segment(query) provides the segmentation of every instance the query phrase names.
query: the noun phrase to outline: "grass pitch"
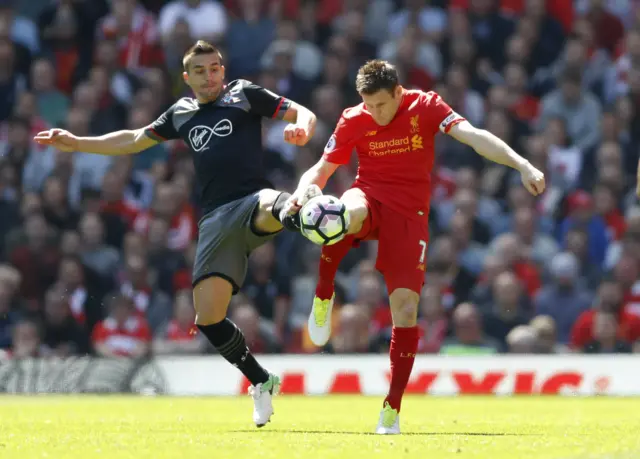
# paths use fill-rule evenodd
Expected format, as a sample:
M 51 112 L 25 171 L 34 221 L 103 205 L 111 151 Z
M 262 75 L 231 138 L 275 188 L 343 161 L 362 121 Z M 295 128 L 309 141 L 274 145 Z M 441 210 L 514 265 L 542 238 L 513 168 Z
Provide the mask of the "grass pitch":
M 0 400 L 0 459 L 58 458 L 206 459 L 247 458 L 267 459 L 314 458 L 330 459 L 409 458 L 432 459 L 448 458 L 533 459 L 640 459 L 640 399 L 533 397 L 529 398 L 469 397 L 449 398 L 405 397 L 401 419 L 402 436 L 377 436 L 371 434 L 377 422 L 381 398 L 343 396 L 309 397 L 280 396 L 276 398 L 276 413 L 271 423 L 259 430 L 251 422 L 251 397 L 225 398 L 192 398 L 95 396 L 2 396 Z

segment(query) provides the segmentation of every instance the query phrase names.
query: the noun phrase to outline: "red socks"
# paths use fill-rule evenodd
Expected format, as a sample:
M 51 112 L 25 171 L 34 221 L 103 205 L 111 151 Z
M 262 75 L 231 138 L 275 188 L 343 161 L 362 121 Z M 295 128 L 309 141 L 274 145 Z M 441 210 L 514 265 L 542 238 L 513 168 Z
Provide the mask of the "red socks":
M 390 350 L 391 381 L 389 391 L 385 401 L 389 403 L 392 408 L 400 411 L 402 398 L 410 377 L 418 346 L 419 339 L 418 326 L 407 328 L 403 328 L 393 327 Z
M 353 242 L 355 238 L 353 235 L 347 235 L 344 239 L 337 243 L 332 245 L 322 247 L 319 269 L 319 277 L 316 289 L 316 296 L 323 300 L 329 299 L 333 296 L 334 290 L 334 280 L 340 264 L 342 260 L 353 246 Z

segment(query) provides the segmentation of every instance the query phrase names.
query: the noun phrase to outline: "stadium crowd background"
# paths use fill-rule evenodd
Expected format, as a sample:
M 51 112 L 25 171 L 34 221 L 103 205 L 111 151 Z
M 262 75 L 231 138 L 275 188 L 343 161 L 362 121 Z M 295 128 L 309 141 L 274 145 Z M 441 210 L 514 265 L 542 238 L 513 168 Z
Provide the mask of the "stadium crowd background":
M 311 144 L 300 149 L 282 142 L 283 121 L 264 120 L 264 141 L 269 175 L 277 188 L 293 190 L 301 173 L 318 159 L 342 108 L 360 102 L 353 86 L 355 70 L 369 58 L 380 57 L 396 63 L 406 87 L 438 91 L 449 104 L 475 124 L 493 131 L 546 173 L 548 190 L 535 200 L 521 186 L 518 173 L 486 162 L 470 149 L 444 136 L 438 136 L 426 283 L 420 309 L 421 353 L 464 354 L 640 351 L 640 209 L 634 190 L 640 142 L 640 6 L 637 1 L 543 0 L 110 0 L 0 0 L 0 231 L 2 239 L 0 274 L 0 353 L 9 358 L 94 353 L 100 356 L 214 352 L 194 329 L 190 278 L 199 214 L 194 191 L 194 170 L 183 142 L 164 143 L 132 157 L 107 157 L 82 153 L 66 154 L 32 143 L 35 132 L 61 126 L 80 136 L 148 125 L 177 98 L 189 94 L 181 79 L 181 55 L 198 38 L 221 46 L 229 80 L 245 77 L 311 108 L 320 120 Z M 376 243 L 365 243 L 348 255 L 337 278 L 338 306 L 334 312 L 335 334 L 326 349 L 313 348 L 304 330 L 314 294 L 319 247 L 290 232 L 255 251 L 243 293 L 234 298 L 230 313 L 256 353 L 386 353 L 392 323 L 383 284 L 374 267 Z M 350 185 L 355 169 L 341 168 L 326 191 L 338 195 Z

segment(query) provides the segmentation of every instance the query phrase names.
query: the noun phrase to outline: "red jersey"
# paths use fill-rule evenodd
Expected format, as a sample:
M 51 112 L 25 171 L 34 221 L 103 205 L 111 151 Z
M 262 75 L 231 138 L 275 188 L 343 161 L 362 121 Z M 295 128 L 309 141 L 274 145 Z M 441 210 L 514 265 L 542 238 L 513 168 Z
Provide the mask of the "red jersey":
M 434 163 L 434 137 L 439 130 L 445 133 L 464 119 L 450 108 L 437 93 L 417 90 L 405 90 L 402 101 L 394 118 L 386 127 L 378 125 L 363 104 L 345 109 L 324 151 L 324 158 L 329 162 L 343 165 L 349 163 L 353 148 L 357 151 L 359 163 L 355 186 L 381 203 L 411 219 L 427 221 L 431 192 L 431 174 Z
M 152 338 L 151 333 L 146 321 L 143 318 L 132 316 L 124 324 L 120 324 L 114 319 L 110 317 L 98 323 L 94 328 L 92 334 L 92 340 L 94 344 L 105 343 L 115 354 L 123 356 L 130 356 L 132 352 L 140 342 L 150 342 Z

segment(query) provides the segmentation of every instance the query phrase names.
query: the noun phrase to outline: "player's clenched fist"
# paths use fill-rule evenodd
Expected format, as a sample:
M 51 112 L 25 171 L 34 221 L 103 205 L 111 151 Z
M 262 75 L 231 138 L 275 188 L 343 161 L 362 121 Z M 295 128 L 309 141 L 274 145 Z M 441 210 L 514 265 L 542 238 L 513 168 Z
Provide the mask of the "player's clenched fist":
M 36 142 L 42 145 L 49 145 L 54 147 L 61 151 L 70 152 L 76 151 L 78 148 L 78 140 L 76 136 L 65 130 L 61 129 L 49 129 L 51 130 L 39 132 L 34 138 Z
M 521 176 L 522 182 L 525 187 L 532 195 L 536 196 L 544 192 L 545 188 L 545 178 L 543 173 L 539 170 L 530 164 L 528 164 L 522 168 L 521 172 Z
M 294 124 L 290 124 L 285 127 L 284 132 L 284 138 L 285 142 L 295 145 L 300 146 L 304 146 L 309 141 L 311 137 L 306 129 L 302 127 L 298 126 Z

